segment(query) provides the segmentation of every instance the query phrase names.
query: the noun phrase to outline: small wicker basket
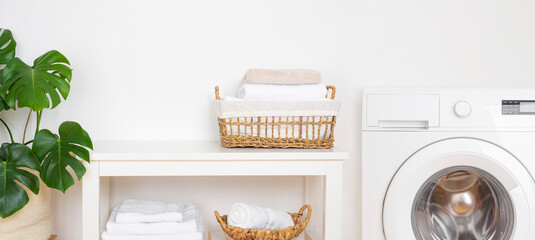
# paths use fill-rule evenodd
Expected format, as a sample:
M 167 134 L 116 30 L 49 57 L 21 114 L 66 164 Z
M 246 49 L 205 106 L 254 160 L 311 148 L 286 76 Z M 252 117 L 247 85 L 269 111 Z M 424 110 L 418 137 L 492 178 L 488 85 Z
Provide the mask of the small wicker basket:
M 287 117 L 281 116 L 277 116 L 226 118 L 218 118 L 220 138 L 222 146 L 230 148 L 237 147 L 280 148 L 328 149 L 333 147 L 334 139 L 333 133 L 336 122 L 336 116 L 293 116 Z M 335 86 L 326 86 L 328 91 L 330 91 L 330 99 L 334 99 L 336 91 Z M 220 100 L 219 87 L 215 86 L 215 93 L 216 100 Z M 238 133 L 228 129 L 237 129 Z M 239 129 L 245 129 L 245 133 L 239 131 Z M 325 97 L 329 99 L 329 94 Z
M 305 229 L 310 220 L 311 214 L 311 206 L 307 204 L 301 207 L 300 211 L 297 213 L 289 213 L 294 221 L 295 226 L 279 229 L 244 229 L 227 225 L 227 215 L 220 216 L 216 210 L 214 213 L 217 220 L 221 226 L 223 231 L 231 238 L 235 240 L 290 240 L 295 238 L 301 234 Z M 304 210 L 308 210 L 305 218 L 303 219 Z

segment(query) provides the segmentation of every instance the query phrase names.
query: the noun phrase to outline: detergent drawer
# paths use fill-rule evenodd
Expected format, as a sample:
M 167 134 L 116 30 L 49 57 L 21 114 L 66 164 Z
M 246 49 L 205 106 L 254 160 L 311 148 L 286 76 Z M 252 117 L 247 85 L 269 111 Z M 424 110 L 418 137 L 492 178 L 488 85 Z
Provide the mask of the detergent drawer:
M 439 127 L 440 111 L 440 99 L 439 95 L 431 94 L 412 95 L 400 94 L 368 94 L 366 101 L 366 127 L 375 127 L 388 129 L 391 128 L 421 128 L 426 129 L 430 127 Z

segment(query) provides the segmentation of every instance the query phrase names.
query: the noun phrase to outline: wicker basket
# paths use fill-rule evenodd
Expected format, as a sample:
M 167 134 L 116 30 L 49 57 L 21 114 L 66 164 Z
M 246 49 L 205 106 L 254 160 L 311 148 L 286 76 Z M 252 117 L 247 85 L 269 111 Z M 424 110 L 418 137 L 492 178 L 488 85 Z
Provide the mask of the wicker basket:
M 52 232 L 51 203 L 50 190 L 40 179 L 40 185 L 41 187 L 38 195 L 33 194 L 26 186 L 21 185 L 29 196 L 29 203 L 20 210 L 9 217 L 4 219 L 0 218 L 0 239 L 5 240 L 48 240 Z M 36 171 L 30 170 L 34 174 L 38 174 Z
M 236 147 L 275 148 L 294 148 L 317 149 L 333 148 L 334 138 L 333 134 L 336 121 L 336 116 L 268 116 L 261 117 L 257 116 L 251 117 L 227 118 L 218 118 L 220 138 L 222 146 L 231 148 Z M 327 90 L 330 91 L 330 99 L 334 99 L 336 91 L 334 86 L 327 86 Z M 215 92 L 216 100 L 220 100 L 219 91 L 219 87 L 215 86 Z M 238 132 L 228 131 L 234 128 L 238 128 Z M 239 129 L 243 129 L 245 131 L 240 133 Z M 325 97 L 329 99 L 329 94 Z
M 310 220 L 311 214 L 311 206 L 307 204 L 302 207 L 298 213 L 289 213 L 294 221 L 295 226 L 290 227 L 281 229 L 244 229 L 227 225 L 227 215 L 222 216 L 221 217 L 217 211 L 214 212 L 217 220 L 221 226 L 223 231 L 231 238 L 235 240 L 290 240 L 295 238 L 301 234 L 305 229 L 307 225 Z M 303 214 L 305 210 L 308 210 L 306 216 L 303 221 Z

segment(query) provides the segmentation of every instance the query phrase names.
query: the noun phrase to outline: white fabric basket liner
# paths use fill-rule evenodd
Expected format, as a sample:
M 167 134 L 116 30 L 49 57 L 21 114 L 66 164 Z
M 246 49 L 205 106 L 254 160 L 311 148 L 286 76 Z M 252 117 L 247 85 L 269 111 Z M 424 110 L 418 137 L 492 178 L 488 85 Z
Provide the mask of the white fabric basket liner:
M 222 118 L 249 117 L 282 117 L 305 116 L 337 116 L 340 109 L 340 101 L 338 100 L 324 99 L 326 100 L 308 101 L 257 101 L 247 100 L 243 101 L 235 100 L 215 100 L 217 117 Z

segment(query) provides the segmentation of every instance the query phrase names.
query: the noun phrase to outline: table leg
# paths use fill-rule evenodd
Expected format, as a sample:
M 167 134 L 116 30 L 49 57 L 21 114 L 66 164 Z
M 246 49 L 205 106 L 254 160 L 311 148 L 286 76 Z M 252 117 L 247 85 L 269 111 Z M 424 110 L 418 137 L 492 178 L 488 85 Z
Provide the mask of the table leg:
M 99 178 L 100 182 L 100 213 L 100 227 L 99 232 L 103 232 L 105 229 L 106 224 L 108 220 L 110 212 L 109 195 L 109 187 L 110 177 L 101 177 Z
M 305 203 L 312 205 L 312 216 L 310 221 L 307 227 L 307 232 L 313 233 L 317 236 L 323 236 L 324 226 L 324 212 L 325 207 L 324 202 L 324 176 L 320 175 L 321 176 L 305 176 Z
M 327 162 L 327 173 L 325 177 L 325 229 L 323 239 L 328 240 L 341 240 L 342 218 L 342 175 L 343 171 L 342 166 L 342 162 L 336 162 Z
M 99 165 L 99 161 L 93 161 L 90 166 L 86 165 L 87 171 L 82 181 L 82 240 L 96 240 L 100 239 L 100 228 L 99 224 L 100 220 L 100 186 Z

